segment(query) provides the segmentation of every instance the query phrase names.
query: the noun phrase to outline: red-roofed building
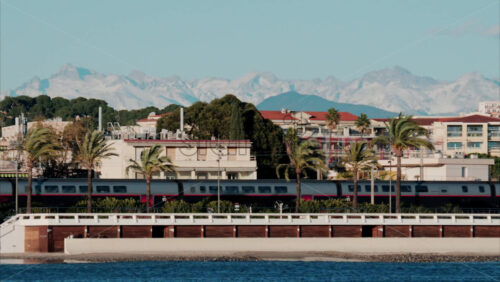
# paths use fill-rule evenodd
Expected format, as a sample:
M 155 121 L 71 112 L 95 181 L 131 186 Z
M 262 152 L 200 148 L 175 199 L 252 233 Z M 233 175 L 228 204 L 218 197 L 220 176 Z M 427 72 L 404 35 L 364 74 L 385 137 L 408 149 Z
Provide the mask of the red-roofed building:
M 156 128 L 156 124 L 159 119 L 164 116 L 168 115 L 170 113 L 158 114 L 152 112 L 147 116 L 149 117 L 141 119 L 136 122 L 137 124 L 138 125 L 142 127 L 152 127 Z
M 451 117 L 415 117 L 413 120 L 430 132 L 430 138 L 436 150 L 448 156 L 459 157 L 473 153 L 490 154 L 494 156 L 500 156 L 500 119 L 483 114 L 477 114 L 473 113 L 465 116 Z M 373 127 L 385 127 L 385 123 L 388 119 L 373 119 Z

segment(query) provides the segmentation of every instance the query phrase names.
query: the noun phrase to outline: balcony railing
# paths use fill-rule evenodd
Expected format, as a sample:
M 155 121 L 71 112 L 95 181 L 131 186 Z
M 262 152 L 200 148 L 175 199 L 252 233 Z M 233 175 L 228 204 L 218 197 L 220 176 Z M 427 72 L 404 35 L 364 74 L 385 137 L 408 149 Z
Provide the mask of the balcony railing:
M 462 136 L 462 132 L 461 131 L 459 132 L 448 132 L 447 136 L 450 137 L 460 137 Z

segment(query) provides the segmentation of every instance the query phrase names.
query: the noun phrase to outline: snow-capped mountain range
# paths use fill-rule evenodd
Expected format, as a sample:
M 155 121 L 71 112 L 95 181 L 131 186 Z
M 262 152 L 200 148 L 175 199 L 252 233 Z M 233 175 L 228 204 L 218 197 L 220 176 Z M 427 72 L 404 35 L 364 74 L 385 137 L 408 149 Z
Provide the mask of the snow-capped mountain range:
M 500 101 L 500 79 L 488 79 L 477 73 L 467 73 L 453 82 L 441 81 L 428 77 L 414 75 L 404 68 L 395 67 L 367 73 L 361 78 L 346 82 L 337 79 L 331 76 L 325 79 L 303 80 L 291 80 L 279 79 L 273 73 L 253 72 L 233 80 L 218 78 L 208 78 L 196 80 L 185 80 L 176 76 L 164 78 L 150 76 L 138 71 L 134 71 L 128 75 L 103 74 L 87 69 L 67 64 L 56 73 L 47 79 L 41 79 L 37 77 L 15 89 L 2 91 L 0 97 L 23 95 L 34 96 L 45 94 L 54 97 L 64 97 L 69 99 L 79 97 L 104 99 L 112 106 L 119 109 L 131 109 L 153 105 L 161 108 L 172 103 L 189 105 L 197 101 L 209 101 L 229 93 L 234 94 L 242 100 L 258 104 L 267 98 L 289 91 L 316 95 L 335 102 L 370 105 L 389 111 L 419 114 L 444 114 L 476 111 L 479 101 Z

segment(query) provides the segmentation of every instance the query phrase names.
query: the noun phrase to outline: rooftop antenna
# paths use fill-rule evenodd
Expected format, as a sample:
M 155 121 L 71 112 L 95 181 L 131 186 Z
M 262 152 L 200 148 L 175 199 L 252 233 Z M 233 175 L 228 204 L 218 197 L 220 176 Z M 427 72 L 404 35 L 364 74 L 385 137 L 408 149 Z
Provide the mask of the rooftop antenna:
M 180 131 L 183 132 L 184 130 L 184 112 L 182 106 L 180 109 Z

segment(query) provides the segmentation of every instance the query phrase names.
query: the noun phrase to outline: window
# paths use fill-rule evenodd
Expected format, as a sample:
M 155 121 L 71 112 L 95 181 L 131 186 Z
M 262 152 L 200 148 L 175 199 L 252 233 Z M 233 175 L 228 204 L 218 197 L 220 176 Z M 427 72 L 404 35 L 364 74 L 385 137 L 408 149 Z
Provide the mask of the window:
M 234 180 L 238 179 L 238 173 L 234 172 L 228 173 L 230 172 L 226 173 L 227 177 L 227 179 L 232 180 Z
M 175 161 L 176 159 L 176 148 L 168 147 L 166 147 L 166 155 L 171 161 Z
M 242 186 L 242 189 L 243 193 L 255 193 L 255 187 L 253 186 Z
M 127 191 L 127 187 L 125 186 L 113 186 L 113 192 L 116 193 L 126 193 Z
M 467 167 L 461 167 L 461 175 L 462 177 L 466 177 L 467 175 Z
M 228 160 L 233 161 L 237 159 L 237 148 L 235 147 L 229 147 L 228 150 Z
M 371 185 L 365 185 L 365 192 L 371 192 Z M 374 192 L 378 192 L 378 186 L 376 185 L 374 185 Z
M 389 185 L 382 185 L 382 191 L 385 192 L 389 192 Z M 391 192 L 394 192 L 395 190 L 395 189 L 394 185 L 391 185 Z
M 489 141 L 488 144 L 488 149 L 491 150 L 499 150 L 500 148 L 500 142 L 498 141 Z
M 88 186 L 86 185 L 84 186 L 79 186 L 79 192 L 82 193 L 88 193 Z
M 485 191 L 485 190 L 484 186 L 479 186 L 479 191 L 480 193 L 484 193 Z
M 200 161 L 206 161 L 207 152 L 207 148 L 198 148 L 197 151 L 197 160 Z
M 191 193 L 195 193 L 196 189 L 193 185 L 191 188 L 190 186 L 190 191 Z
M 500 137 L 500 126 L 495 126 L 491 125 L 489 126 L 488 127 L 488 136 L 493 137 Z
M 482 144 L 482 142 L 468 142 L 467 145 L 468 148 L 481 148 Z
M 48 193 L 57 193 L 58 191 L 58 186 L 54 185 L 48 185 L 43 188 L 45 188 L 45 192 Z
M 196 172 L 196 175 L 197 179 L 208 179 L 208 173 L 206 172 Z
M 462 135 L 462 126 L 460 125 L 448 125 L 447 128 L 447 136 L 450 137 L 461 137 Z
M 206 187 L 204 186 L 200 186 L 199 188 L 201 193 L 205 193 L 206 191 Z
M 449 142 L 447 143 L 447 147 L 450 151 L 451 150 L 461 149 L 462 147 L 462 143 L 460 142 Z
M 411 191 L 411 186 L 407 185 L 401 185 L 401 192 L 408 193 L 412 192 Z
M 209 189 L 210 193 L 218 193 L 218 186 L 209 186 Z
M 259 186 L 258 189 L 259 193 L 271 193 L 271 187 L 269 186 Z
M 470 137 L 481 137 L 482 135 L 483 126 L 481 125 L 467 125 L 467 136 Z
M 287 193 L 288 190 L 286 186 L 275 186 L 275 193 L 280 194 Z
M 417 185 L 416 188 L 416 192 L 423 193 L 428 192 L 428 187 L 423 185 Z
M 35 188 L 35 194 L 40 194 L 41 192 L 41 187 L 40 185 L 36 185 Z M 27 191 L 27 187 L 25 185 L 25 191 Z
M 353 192 L 354 190 L 354 185 L 348 185 L 348 190 L 349 192 Z M 357 190 L 360 191 L 360 185 L 357 185 Z
M 468 187 L 466 186 L 462 186 L 462 192 L 464 193 L 468 193 Z
M 442 188 L 441 191 L 443 193 L 447 193 L 448 192 L 447 189 Z
M 101 186 L 97 185 L 96 188 L 96 192 L 99 193 L 109 193 L 110 191 L 110 187 L 108 186 Z
M 76 193 L 76 187 L 72 185 L 63 185 L 62 188 L 62 193 Z
M 226 186 L 225 188 L 225 192 L 228 193 L 234 194 L 238 193 L 238 186 Z

